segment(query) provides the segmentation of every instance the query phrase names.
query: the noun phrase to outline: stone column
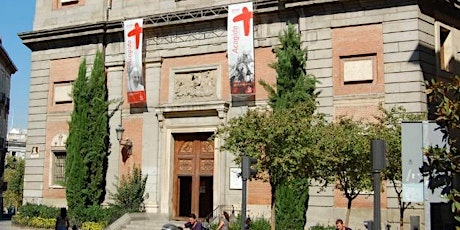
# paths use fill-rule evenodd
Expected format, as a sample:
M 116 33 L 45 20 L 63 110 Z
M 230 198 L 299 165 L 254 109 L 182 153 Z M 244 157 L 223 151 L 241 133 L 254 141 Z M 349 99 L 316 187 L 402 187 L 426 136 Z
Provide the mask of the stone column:
M 159 205 L 160 199 L 159 193 L 160 189 L 159 181 L 160 177 L 159 172 L 160 165 L 159 161 L 160 157 L 160 152 L 159 150 L 160 146 L 159 123 L 155 109 L 159 104 L 160 87 L 161 61 L 160 59 L 156 59 L 152 60 L 146 61 L 145 68 L 145 85 L 147 101 L 147 112 L 143 113 L 143 129 L 142 137 L 143 142 L 142 155 L 142 170 L 143 174 L 148 176 L 146 187 L 146 193 L 148 196 L 144 202 L 145 204 L 146 212 L 153 213 L 158 213 L 160 209 Z

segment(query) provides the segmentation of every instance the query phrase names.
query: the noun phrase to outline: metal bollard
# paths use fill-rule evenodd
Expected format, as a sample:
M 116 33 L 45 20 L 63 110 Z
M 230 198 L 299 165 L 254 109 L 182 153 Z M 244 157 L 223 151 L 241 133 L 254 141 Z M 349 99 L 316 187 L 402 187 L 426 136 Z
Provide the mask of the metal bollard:
M 420 216 L 410 216 L 410 230 L 419 230 L 420 228 Z

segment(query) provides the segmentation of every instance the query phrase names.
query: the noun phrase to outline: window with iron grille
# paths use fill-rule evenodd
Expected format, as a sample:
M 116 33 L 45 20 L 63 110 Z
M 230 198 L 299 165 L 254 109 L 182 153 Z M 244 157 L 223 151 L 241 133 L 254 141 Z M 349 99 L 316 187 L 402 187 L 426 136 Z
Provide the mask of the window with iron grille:
M 52 152 L 54 153 L 53 166 L 52 173 L 53 171 L 53 179 L 52 184 L 54 185 L 58 185 L 63 186 L 65 181 L 65 170 L 66 156 L 66 152 L 64 151 L 60 151 L 56 152 Z

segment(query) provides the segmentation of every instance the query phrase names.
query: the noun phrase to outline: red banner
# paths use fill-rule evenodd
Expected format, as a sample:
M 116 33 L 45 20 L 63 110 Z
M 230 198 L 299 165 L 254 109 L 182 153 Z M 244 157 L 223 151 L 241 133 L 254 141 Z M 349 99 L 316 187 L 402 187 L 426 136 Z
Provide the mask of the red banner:
M 231 90 L 232 94 L 255 94 L 254 63 L 253 25 L 253 6 L 251 2 L 229 5 L 228 22 L 228 38 L 227 42 L 228 46 L 228 56 L 229 74 Z
M 143 80 L 142 55 L 143 27 L 143 19 L 134 19 L 132 20 L 128 20 L 124 22 L 125 56 L 125 67 L 127 78 L 127 89 L 128 103 L 132 104 L 135 103 L 141 103 L 146 102 L 146 95 Z

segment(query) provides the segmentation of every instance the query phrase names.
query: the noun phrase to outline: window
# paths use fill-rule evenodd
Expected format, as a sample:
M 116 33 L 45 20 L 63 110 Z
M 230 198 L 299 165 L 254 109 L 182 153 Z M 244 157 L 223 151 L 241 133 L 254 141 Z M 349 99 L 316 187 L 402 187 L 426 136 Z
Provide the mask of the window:
M 437 22 L 436 30 L 436 49 L 437 61 L 439 68 L 439 70 L 444 71 L 449 73 L 458 74 L 460 73 L 460 46 L 458 41 L 460 40 L 460 31 L 453 27 Z
M 64 151 L 54 151 L 53 154 L 52 176 L 52 185 L 63 186 L 65 181 L 65 170 L 66 156 L 66 152 Z
M 54 103 L 57 104 L 63 104 L 72 103 L 72 82 L 68 81 L 64 82 L 55 82 L 54 85 Z
M 440 41 L 440 67 L 442 70 L 449 71 L 449 64 L 451 60 L 453 55 L 452 38 L 453 36 L 450 30 L 446 28 L 441 26 L 440 29 L 440 33 L 439 37 Z
M 84 5 L 85 0 L 54 0 L 53 3 L 53 9 L 57 9 L 70 7 Z

